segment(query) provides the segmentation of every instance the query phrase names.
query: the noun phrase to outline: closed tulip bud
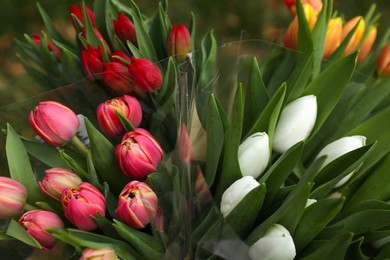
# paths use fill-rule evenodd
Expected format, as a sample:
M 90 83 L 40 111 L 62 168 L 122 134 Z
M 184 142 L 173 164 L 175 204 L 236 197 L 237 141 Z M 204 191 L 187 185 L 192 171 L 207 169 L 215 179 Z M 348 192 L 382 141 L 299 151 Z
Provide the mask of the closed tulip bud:
M 255 178 L 259 177 L 260 175 L 265 169 L 267 167 L 270 156 L 269 139 L 267 134 L 258 132 L 249 137 L 239 146 L 238 153 L 238 157 L 240 169 L 243 176 L 251 176 Z
M 97 225 L 94 220 L 91 216 L 97 216 L 97 213 L 104 217 L 106 208 L 106 202 L 105 198 L 101 192 L 95 187 L 89 183 L 83 182 L 78 185 L 78 188 L 68 188 L 63 191 L 61 200 L 63 209 L 66 217 L 69 221 L 79 229 L 88 231 L 96 229 Z
M 301 0 L 302 5 L 304 5 L 309 4 L 315 11 L 320 12 L 322 8 L 323 5 L 322 0 Z M 285 0 L 285 5 L 294 16 L 296 15 L 296 0 Z
M 342 55 L 344 56 L 351 53 L 356 50 L 357 50 L 362 39 L 363 39 L 365 27 L 365 23 L 363 17 L 359 16 L 357 16 L 350 20 L 344 25 L 342 33 L 342 42 L 346 38 L 350 31 L 358 24 L 356 29 L 345 49 Z
M 272 142 L 273 146 L 273 150 L 280 153 L 284 153 L 286 151 L 291 147 L 299 142 L 304 141 L 308 138 L 315 124 L 317 113 L 317 105 L 316 96 L 312 95 L 308 95 L 297 99 L 290 103 L 285 106 L 282 112 L 276 127 L 274 137 Z
M 78 129 L 80 124 L 78 119 L 76 115 L 72 110 L 65 106 L 57 102 L 53 101 L 47 101 L 43 102 L 40 102 L 36 108 L 30 112 L 29 119 L 30 125 L 38 135 L 40 137 L 45 141 L 50 144 L 54 146 L 61 146 L 71 140 L 76 133 Z
M 96 79 L 100 79 L 102 78 L 103 68 L 102 47 L 100 45 L 96 48 L 92 47 L 94 46 L 89 45 L 86 50 L 84 49 L 82 50 L 81 55 L 81 59 L 82 67 L 88 79 L 92 80 Z
M 52 41 L 48 40 L 47 41 L 48 48 L 50 52 L 54 53 L 57 59 L 60 60 L 62 56 L 62 52 L 61 51 Z M 32 40 L 37 46 L 41 46 L 41 36 L 38 34 L 33 34 L 33 36 Z
M 220 210 L 223 216 L 226 218 L 230 213 L 244 198 L 248 193 L 258 186 L 259 186 L 259 183 L 251 176 L 245 176 L 237 180 L 226 189 L 222 196 Z
M 287 31 L 286 32 L 284 38 L 284 46 L 291 49 L 297 49 L 298 39 L 298 33 L 299 27 L 298 22 L 298 18 L 296 15 L 293 20 L 290 24 Z M 309 4 L 305 4 L 304 7 L 305 16 L 311 30 L 313 30 L 315 24 L 317 20 L 318 12 L 313 9 Z
M 358 58 L 358 63 L 361 63 L 367 56 L 371 50 L 373 46 L 376 39 L 377 33 L 377 27 L 373 26 L 371 26 L 367 35 L 363 41 L 360 47 L 360 52 Z
M 82 11 L 81 5 L 71 5 L 70 8 L 70 18 L 73 25 L 76 30 L 77 30 L 76 22 L 74 16 L 76 16 L 79 21 L 83 24 L 84 24 L 83 16 Z M 93 26 L 95 27 L 95 18 L 94 13 L 90 8 L 86 7 L 87 14 L 89 17 Z
M 118 15 L 118 19 L 113 21 L 114 28 L 117 35 L 121 40 L 121 41 L 125 42 L 128 40 L 134 44 L 137 42 L 135 26 L 129 18 L 121 12 L 119 12 Z
M 328 23 L 326 36 L 324 46 L 323 54 L 323 58 L 326 58 L 330 56 L 338 47 L 340 45 L 342 33 L 342 19 L 339 17 L 335 17 L 337 18 L 330 19 Z
M 44 193 L 53 198 L 60 201 L 62 192 L 67 188 L 76 188 L 82 181 L 78 175 L 67 169 L 61 168 L 52 168 L 45 171 L 46 175 L 44 176 L 43 180 L 38 182 L 40 188 Z
M 0 177 L 0 219 L 8 219 L 12 218 L 16 216 L 23 210 L 28 194 L 26 188 L 22 184 L 17 181 L 7 177 Z
M 54 213 L 50 211 L 40 210 L 33 210 L 27 212 L 19 219 L 19 223 L 32 237 L 36 239 L 45 250 L 49 250 L 57 243 L 57 239 L 50 234 L 46 229 L 49 228 L 64 228 L 64 225 L 62 221 L 59 216 Z
M 123 173 L 128 176 L 134 179 L 145 179 L 150 173 L 155 172 L 164 155 L 163 151 L 157 141 L 150 133 L 143 129 L 138 128 L 125 134 L 120 144 L 116 147 L 115 154 L 116 159 Z
M 80 259 L 81 260 L 119 260 L 119 259 L 115 252 L 112 248 L 101 248 L 97 249 L 91 248 L 87 248 L 82 251 L 82 255 Z
M 286 228 L 279 224 L 273 224 L 265 233 L 263 237 L 262 237 L 249 248 L 249 256 L 251 260 L 277 260 L 275 259 L 292 260 L 296 255 L 296 251 L 294 242 L 292 237 L 289 232 Z
M 118 202 L 118 206 L 115 212 L 116 216 L 122 221 L 127 224 L 135 228 L 143 228 L 150 223 L 151 219 L 154 219 L 157 213 L 158 200 L 157 196 L 149 186 L 145 183 L 137 181 L 131 181 L 124 187 L 119 196 Z
M 144 58 L 131 58 L 131 62 L 128 68 L 128 70 L 135 86 L 143 92 L 148 93 L 152 92 L 160 88 L 162 84 L 162 74 L 159 68 L 153 63 L 149 60 Z
M 390 75 L 390 42 L 388 42 L 382 49 L 379 56 L 377 63 L 377 72 L 380 77 L 386 77 Z
M 358 135 L 350 136 L 341 138 L 325 146 L 319 153 L 316 158 L 317 159 L 323 156 L 327 156 L 321 167 L 321 169 L 331 162 L 343 155 L 347 153 L 362 147 L 366 144 L 366 137 Z M 346 183 L 352 176 L 353 172 L 352 172 L 339 181 L 335 186 L 335 188 L 339 187 Z
M 111 62 L 109 63 L 105 63 L 103 64 L 104 68 L 103 75 L 102 73 L 102 78 L 103 82 L 107 88 L 119 93 L 128 93 L 132 91 L 133 89 L 133 83 L 131 77 L 131 75 L 129 74 L 127 66 L 120 62 Z
M 103 132 L 112 137 L 117 137 L 126 132 L 116 112 L 122 113 L 132 123 L 134 127 L 138 127 L 141 122 L 142 118 L 142 109 L 140 104 L 138 100 L 134 97 L 127 95 L 122 96 L 124 97 L 119 97 L 106 101 L 98 106 L 97 111 L 97 117 L 99 125 Z
M 190 34 L 188 30 L 184 25 L 180 24 L 178 25 L 173 27 L 168 37 L 167 46 L 167 52 L 169 56 L 172 56 L 179 62 L 185 61 L 187 59 L 187 55 L 190 51 L 191 43 L 191 39 Z

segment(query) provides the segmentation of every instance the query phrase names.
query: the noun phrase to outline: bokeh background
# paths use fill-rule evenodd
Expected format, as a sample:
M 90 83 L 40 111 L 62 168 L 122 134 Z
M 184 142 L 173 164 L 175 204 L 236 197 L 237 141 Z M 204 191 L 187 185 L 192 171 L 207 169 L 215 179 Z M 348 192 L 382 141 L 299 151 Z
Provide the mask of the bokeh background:
M 209 30 L 213 29 L 221 46 L 225 43 L 233 42 L 241 39 L 261 39 L 271 43 L 280 44 L 285 29 L 288 25 L 292 18 L 290 13 L 286 10 L 283 0 L 170 0 L 170 16 L 174 23 L 181 23 L 188 24 L 191 10 L 197 15 L 197 27 L 201 35 Z M 36 6 L 36 0 L 0 0 L 1 15 L 0 22 L 0 107 L 16 102 L 20 102 L 27 98 L 38 94 L 43 91 L 37 84 L 30 79 L 17 59 L 17 49 L 13 39 L 23 39 L 24 34 L 31 35 L 45 29 Z M 364 15 L 373 3 L 377 3 L 377 10 L 383 14 L 380 20 L 379 33 L 383 32 L 390 25 L 390 4 L 388 0 L 334 0 L 334 7 L 348 19 L 359 14 Z M 46 0 L 39 0 L 41 4 L 55 22 L 56 27 L 70 38 L 74 37 L 74 32 L 69 19 L 69 4 L 81 2 L 77 0 L 58 1 Z M 151 15 L 156 11 L 158 0 L 135 0 L 142 11 Z M 93 2 L 90 0 L 86 0 L 87 5 Z

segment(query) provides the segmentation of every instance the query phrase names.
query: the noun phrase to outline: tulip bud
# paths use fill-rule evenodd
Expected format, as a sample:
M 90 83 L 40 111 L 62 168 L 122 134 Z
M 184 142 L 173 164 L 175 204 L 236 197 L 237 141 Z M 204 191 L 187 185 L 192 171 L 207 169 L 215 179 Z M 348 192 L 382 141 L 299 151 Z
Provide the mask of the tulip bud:
M 251 176 L 245 176 L 237 180 L 226 189 L 222 196 L 220 210 L 223 216 L 226 218 L 230 213 L 244 198 L 248 193 L 258 186 L 259 186 L 259 183 Z
M 102 77 L 103 67 L 102 48 L 103 47 L 99 46 L 96 48 L 92 47 L 94 46 L 89 45 L 86 50 L 84 49 L 82 50 L 81 55 L 81 61 L 83 69 L 88 79 L 92 80 L 97 79 L 101 79 Z
M 150 223 L 151 219 L 155 218 L 157 212 L 157 208 L 158 200 L 157 196 L 149 186 L 145 183 L 137 181 L 131 181 L 124 187 L 119 196 L 118 202 L 118 206 L 115 212 L 116 216 L 122 221 L 127 224 L 135 228 L 143 228 Z
M 22 184 L 17 181 L 7 177 L 0 176 L 0 219 L 8 219 L 12 218 L 16 216 L 23 210 L 27 197 L 27 190 Z
M 373 26 L 371 26 L 369 31 L 366 37 L 363 41 L 360 47 L 360 52 L 358 58 L 358 62 L 359 64 L 364 60 L 371 50 L 375 41 L 377 34 L 377 27 Z
M 325 146 L 319 153 L 316 158 L 317 159 L 323 156 L 327 156 L 321 167 L 321 169 L 331 162 L 345 154 L 352 151 L 364 146 L 366 142 L 366 137 L 358 135 L 350 136 L 341 138 Z M 352 177 L 353 172 L 349 174 L 339 181 L 335 186 L 335 188 L 342 186 L 344 184 Z
M 131 62 L 131 58 L 127 56 L 127 54 L 119 50 L 114 51 L 116 52 L 111 53 L 110 57 L 110 61 L 113 62 L 118 62 L 124 64 L 122 65 L 127 65 Z M 129 63 L 123 63 L 125 62 L 122 60 L 129 61 L 127 62 Z M 118 57 L 122 58 L 120 59 Z
M 83 16 L 82 11 L 81 5 L 71 5 L 70 8 L 70 18 L 73 25 L 76 30 L 77 30 L 76 22 L 74 16 L 76 16 L 79 21 L 83 24 L 84 24 Z M 95 17 L 93 12 L 90 8 L 86 7 L 87 14 L 89 17 L 93 26 L 95 27 Z
M 243 176 L 252 176 L 255 178 L 259 177 L 260 175 L 265 169 L 267 167 L 270 156 L 269 139 L 267 134 L 258 132 L 249 137 L 239 146 L 238 153 L 238 157 L 240 169 Z
M 302 5 L 304 5 L 309 4 L 315 11 L 320 12 L 322 8 L 323 5 L 322 0 L 301 0 Z M 296 15 L 296 0 L 285 0 L 285 5 L 294 16 Z
M 133 83 L 131 77 L 131 76 L 128 71 L 127 66 L 120 62 L 112 62 L 108 63 L 103 63 L 104 69 L 102 76 L 102 79 L 107 88 L 120 93 L 128 93 L 132 91 L 133 89 Z
M 129 18 L 121 12 L 119 12 L 118 15 L 118 20 L 113 20 L 113 23 L 115 31 L 117 35 L 121 40 L 121 41 L 125 42 L 128 40 L 134 44 L 137 42 L 135 26 Z
M 120 112 L 121 113 L 130 120 L 134 127 L 138 127 L 141 122 L 142 118 L 142 109 L 140 104 L 138 100 L 134 97 L 127 95 L 122 96 L 124 97 L 119 97 L 106 101 L 98 106 L 97 111 L 97 117 L 100 128 L 108 135 L 113 137 L 117 137 L 126 132 L 116 112 Z
M 131 62 L 128 68 L 130 74 L 135 86 L 139 88 L 142 92 L 149 93 L 154 91 L 160 88 L 162 84 L 162 74 L 159 68 L 153 63 L 147 59 L 143 58 L 131 58 Z
M 54 53 L 58 60 L 60 60 L 62 56 L 62 52 L 61 51 L 52 41 L 48 40 L 47 39 L 47 43 L 49 51 Z M 33 34 L 33 36 L 32 40 L 39 48 L 41 45 L 41 36 L 38 34 Z
M 386 77 L 390 75 L 390 42 L 388 42 L 382 49 L 380 53 L 379 58 L 377 62 L 377 72 L 380 77 Z
M 82 181 L 78 175 L 67 169 L 61 168 L 52 168 L 45 171 L 47 173 L 43 179 L 44 180 L 38 182 L 40 188 L 44 193 L 53 198 L 60 201 L 62 192 L 67 188 L 76 188 Z
M 28 233 L 39 242 L 42 247 L 46 250 L 50 250 L 56 243 L 57 239 L 50 234 L 46 229 L 49 228 L 64 228 L 64 225 L 62 221 L 59 216 L 54 213 L 50 211 L 40 210 L 33 210 L 25 213 L 18 221 L 21 226 L 25 228 Z
M 365 23 L 363 17 L 359 16 L 357 16 L 352 19 L 345 24 L 343 28 L 342 35 L 342 40 L 343 42 L 349 33 L 356 25 L 358 22 L 357 28 L 354 33 L 350 39 L 350 40 L 342 55 L 344 56 L 351 53 L 357 49 L 364 35 L 365 25 Z
M 276 127 L 274 136 L 273 141 L 273 148 L 276 152 L 283 153 L 291 147 L 301 141 L 305 141 L 309 136 L 315 124 L 317 113 L 317 105 L 316 96 L 312 95 L 308 95 L 297 99 L 290 103 L 285 106 L 282 112 Z
M 30 125 L 38 135 L 41 138 L 48 143 L 54 146 L 61 146 L 71 140 L 76 133 L 78 129 L 80 124 L 78 119 L 76 115 L 72 110 L 65 106 L 57 102 L 53 101 L 47 101 L 41 102 L 34 110 L 30 112 L 29 119 Z
M 112 248 L 103 248 L 97 249 L 91 248 L 87 248 L 82 251 L 82 255 L 80 259 L 81 260 L 99 260 L 97 259 L 104 260 L 119 260 L 119 259 L 115 252 Z
M 287 31 L 286 32 L 284 38 L 284 46 L 287 48 L 293 49 L 297 49 L 298 39 L 298 30 L 299 32 L 298 18 L 296 15 L 293 20 L 290 24 Z M 304 7 L 305 16 L 311 30 L 313 30 L 315 24 L 317 20 L 318 12 L 313 9 L 309 4 L 305 4 Z
M 167 46 L 167 52 L 169 56 L 173 56 L 176 60 L 178 62 L 182 62 L 186 60 L 187 58 L 187 53 L 189 53 L 190 52 L 191 42 L 190 34 L 188 30 L 184 25 L 180 24 L 178 25 L 173 27 L 168 37 Z
M 277 224 L 273 224 L 265 233 L 263 237 L 253 244 L 249 249 L 249 255 L 250 259 L 274 260 L 275 259 L 292 260 L 296 255 L 296 251 L 294 242 L 292 237 L 287 229 L 281 225 Z
M 324 45 L 323 56 L 324 59 L 328 57 L 337 49 L 340 44 L 342 33 L 342 19 L 339 17 L 335 17 L 337 18 L 330 19 L 328 23 L 326 36 Z
M 79 229 L 88 231 L 96 229 L 97 225 L 94 220 L 91 216 L 97 216 L 97 213 L 104 217 L 106 208 L 106 201 L 102 193 L 95 187 L 89 183 L 83 182 L 78 185 L 78 188 L 68 188 L 63 191 L 61 199 L 62 203 L 62 207 L 64 211 L 66 218 L 74 225 Z
M 164 154 L 158 142 L 150 133 L 143 129 L 139 128 L 125 134 L 120 144 L 116 147 L 115 154 L 116 159 L 123 173 L 128 176 L 134 179 L 144 179 L 151 173 L 156 171 L 157 167 L 163 158 Z

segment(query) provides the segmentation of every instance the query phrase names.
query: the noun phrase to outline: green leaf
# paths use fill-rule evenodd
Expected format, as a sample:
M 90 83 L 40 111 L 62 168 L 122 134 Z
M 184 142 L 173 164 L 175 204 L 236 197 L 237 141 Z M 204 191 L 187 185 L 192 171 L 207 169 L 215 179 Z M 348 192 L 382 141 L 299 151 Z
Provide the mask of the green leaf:
M 287 52 L 286 54 L 281 57 L 283 57 L 281 61 L 279 62 L 277 66 L 273 67 L 274 68 L 269 70 L 272 75 L 271 75 L 267 85 L 270 97 L 273 97 L 280 86 L 284 84 L 289 78 L 291 74 L 296 66 L 296 57 L 295 53 L 291 52 Z
M 266 192 L 266 186 L 263 182 L 262 184 L 255 188 L 246 195 L 242 200 L 229 214 L 226 218 L 226 220 L 241 238 L 245 238 L 248 233 L 252 228 L 262 207 Z
M 67 164 L 63 161 L 58 152 L 57 148 L 46 143 L 39 143 L 25 138 L 21 138 L 22 141 L 24 146 L 28 153 L 37 159 L 41 162 L 53 168 L 57 167 L 62 168 L 66 168 Z
M 74 159 L 63 150 L 60 150 L 59 152 L 61 157 L 71 169 L 83 179 L 88 180 L 90 180 L 90 177 L 83 167 L 84 165 L 82 166 Z
M 205 174 L 205 178 L 207 183 L 210 188 L 214 181 L 220 159 L 221 154 L 224 142 L 224 129 L 222 124 L 215 97 L 212 95 L 209 101 L 207 119 L 206 123 L 207 145 L 207 158 Z
M 142 52 L 141 54 L 141 52 L 132 42 L 128 41 L 127 40 L 127 45 L 129 48 L 132 55 L 133 56 L 136 58 L 143 58 L 144 56 Z
M 387 243 L 387 244 L 381 247 L 378 254 L 373 257 L 372 260 L 380 260 L 387 259 L 389 257 L 390 253 L 390 243 Z
M 135 130 L 135 128 L 134 126 L 128 118 L 122 113 L 117 110 L 115 110 L 115 112 L 119 119 L 122 125 L 126 132 L 133 131 Z
M 287 86 L 288 86 L 287 90 L 288 102 L 292 101 L 300 97 L 307 84 L 307 83 L 312 75 L 313 71 L 312 66 L 313 68 L 314 61 L 313 54 L 297 53 L 297 62 L 296 66 L 294 70 L 291 74 L 287 82 Z
M 157 99 L 158 99 L 160 104 L 164 104 L 174 97 L 175 91 L 177 89 L 178 85 L 178 80 L 177 69 L 174 60 L 170 57 L 168 61 L 168 65 L 163 79 L 163 83 L 161 89 L 158 91 L 157 96 L 158 94 Z
M 7 125 L 6 152 L 8 165 L 10 173 L 10 177 L 24 185 L 28 192 L 27 203 L 33 204 L 37 201 L 46 201 L 46 197 L 41 193 L 36 180 L 26 151 L 21 140 L 14 130 L 8 123 Z
M 11 219 L 6 232 L 6 235 L 17 239 L 28 245 L 41 249 L 42 249 L 42 247 L 39 242 L 30 235 L 18 222 L 13 219 Z
M 151 236 L 143 232 L 134 229 L 114 219 L 114 223 L 113 225 L 116 230 L 119 234 L 124 239 L 130 244 L 141 254 L 147 259 L 159 259 L 162 255 L 162 251 L 161 244 Z
M 311 30 L 308 23 L 304 9 L 301 2 L 297 0 L 296 4 L 296 8 L 298 20 L 298 41 L 297 45 L 298 47 L 297 49 L 305 53 L 309 53 L 313 51 L 314 48 Z
M 219 220 L 223 218 L 220 212 L 216 207 L 212 207 L 212 208 L 207 215 L 202 221 L 193 231 L 191 234 L 191 238 L 193 239 L 195 243 L 199 244 L 200 239 L 203 237 L 210 228 L 212 226 Z
M 346 56 L 328 68 L 312 81 L 304 91 L 303 96 L 308 95 L 315 95 L 317 98 L 317 116 L 315 125 L 310 135 L 310 136 L 314 136 L 320 128 L 327 118 L 339 100 L 350 79 L 352 74 L 355 70 L 357 53 L 356 52 L 347 56 Z
M 61 64 L 62 62 L 62 72 L 61 76 L 63 82 L 72 83 L 79 81 L 84 77 L 84 74 L 82 69 L 80 60 L 76 54 L 74 53 L 61 43 L 56 41 L 52 41 L 61 49 L 62 53 Z
M 112 20 L 110 13 L 110 1 L 108 0 L 94 0 L 93 5 L 93 11 L 94 11 L 96 27 L 98 28 L 100 33 L 102 34 L 103 38 L 112 40 L 112 38 L 115 32 Z
M 111 188 L 115 193 L 119 193 L 127 182 L 130 180 L 123 175 L 117 163 L 114 155 L 115 153 L 115 149 L 113 145 L 97 130 L 89 120 L 85 117 L 85 121 L 86 127 L 90 141 L 92 158 L 94 164 L 98 172 L 105 182 L 107 182 Z
M 312 78 L 313 78 L 317 77 L 320 72 L 322 63 L 322 60 L 325 42 L 328 23 L 329 19 L 328 19 L 330 15 L 327 13 L 332 11 L 332 10 L 331 6 L 329 9 L 328 1 L 324 1 L 323 4 L 322 8 L 317 18 L 317 20 L 313 30 L 312 35 L 313 43 L 315 47 L 313 51 L 313 56 L 314 60 L 313 65 L 313 69 Z
M 311 205 L 305 209 L 303 214 L 298 224 L 293 236 L 294 238 L 294 242 L 298 252 L 307 246 L 320 232 L 339 212 L 342 208 L 345 201 L 344 197 L 337 199 L 333 199 L 331 198 L 320 200 Z
M 82 1 L 82 13 L 84 25 L 85 33 L 85 37 L 87 41 L 88 44 L 91 45 L 96 48 L 100 43 L 100 41 L 95 32 L 92 23 L 86 10 L 86 6 L 84 1 Z
M 151 40 L 154 45 L 154 47 L 156 51 L 158 59 L 161 60 L 167 57 L 166 52 L 166 43 L 167 39 L 172 27 L 172 25 L 166 10 L 164 6 L 164 3 L 160 2 L 158 7 L 158 11 L 151 22 L 150 33 Z

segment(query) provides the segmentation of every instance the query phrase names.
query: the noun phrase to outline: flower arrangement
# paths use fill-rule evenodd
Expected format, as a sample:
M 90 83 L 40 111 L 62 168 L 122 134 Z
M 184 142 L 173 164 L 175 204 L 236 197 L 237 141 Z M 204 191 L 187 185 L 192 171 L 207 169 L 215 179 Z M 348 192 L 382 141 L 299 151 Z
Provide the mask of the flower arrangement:
M 388 83 L 390 53 L 387 33 L 376 43 L 378 18 L 373 7 L 365 16 L 358 16 L 346 22 L 332 10 L 332 1 L 284 1 L 294 17 L 285 34 L 283 48 L 277 48 L 262 60 L 246 55 L 235 56 L 234 71 L 225 70 L 213 32 L 205 34 L 198 48 L 196 40 L 196 20 L 193 14 L 189 26 L 172 24 L 167 14 L 169 2 L 162 0 L 154 17 L 145 16 L 133 1 L 127 6 L 116 0 L 95 0 L 91 8 L 84 3 L 70 6 L 70 18 L 77 36 L 75 42 L 71 42 L 58 33 L 46 11 L 38 4 L 47 32 L 17 42 L 22 63 L 33 79 L 46 88 L 53 99 L 33 99 L 28 120 L 34 134 L 19 135 L 10 123 L 6 127 L 6 148 L 9 176 L 0 177 L 0 217 L 6 223 L 0 231 L 1 240 L 17 240 L 50 254 L 59 251 L 63 259 L 326 259 L 383 259 L 390 256 L 390 190 L 387 185 L 390 144 L 390 89 Z

